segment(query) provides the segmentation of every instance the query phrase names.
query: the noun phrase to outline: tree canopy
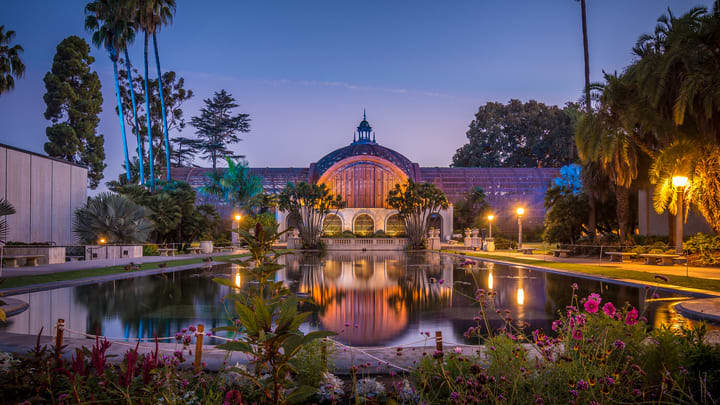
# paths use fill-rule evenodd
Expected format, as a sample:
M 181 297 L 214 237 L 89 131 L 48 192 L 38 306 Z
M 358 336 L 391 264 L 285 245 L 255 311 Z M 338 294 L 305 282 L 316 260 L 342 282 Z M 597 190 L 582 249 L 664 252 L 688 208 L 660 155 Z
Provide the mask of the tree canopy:
M 54 124 L 46 129 L 48 141 L 43 148 L 49 156 L 61 158 L 72 162 L 88 166 L 88 186 L 95 190 L 103 176 L 105 165 L 104 136 L 96 133 L 103 100 L 101 90 L 101 85 L 97 73 L 90 68 L 95 59 L 90 54 L 90 47 L 81 37 L 71 36 L 61 41 L 57 47 L 51 70 L 44 77 L 46 92 L 43 98 L 47 106 L 43 116 Z
M 22 46 L 18 44 L 12 45 L 11 42 L 15 37 L 15 31 L 10 30 L 5 31 L 5 26 L 0 24 L 0 94 L 7 92 L 13 89 L 15 85 L 15 79 L 23 77 L 25 72 L 25 66 L 20 57 L 20 55 L 24 50 Z
M 444 193 L 431 183 L 417 183 L 410 180 L 405 185 L 397 184 L 388 194 L 387 200 L 390 207 L 397 210 L 400 218 L 404 221 L 407 235 L 410 240 L 411 247 L 424 248 L 426 233 L 430 216 L 437 213 L 443 208 L 447 208 L 449 203 Z
M 466 134 L 468 143 L 459 148 L 453 157 L 452 166 L 459 167 L 559 167 L 571 162 L 575 121 L 578 115 L 578 105 L 569 102 L 565 108 L 546 105 L 533 100 L 524 103 L 514 99 L 507 104 L 492 102 L 480 107 Z
M 322 230 L 322 222 L 324 217 L 333 210 L 337 210 L 343 208 L 346 204 L 339 195 L 333 196 L 325 184 L 309 184 L 305 182 L 298 183 L 288 183 L 281 193 L 278 196 L 278 207 L 299 219 L 299 231 L 301 240 L 304 248 L 317 248 L 321 247 L 321 243 L 320 238 Z
M 235 154 L 228 148 L 232 145 L 241 141 L 240 134 L 250 132 L 250 121 L 249 114 L 241 113 L 234 114 L 233 110 L 239 106 L 230 93 L 223 89 L 219 92 L 215 92 L 213 98 L 204 100 L 205 106 L 201 110 L 200 115 L 192 118 L 191 123 L 196 129 L 196 133 L 199 139 L 197 150 L 205 158 L 211 160 L 213 169 L 217 169 L 217 161 L 226 157 L 231 157 Z

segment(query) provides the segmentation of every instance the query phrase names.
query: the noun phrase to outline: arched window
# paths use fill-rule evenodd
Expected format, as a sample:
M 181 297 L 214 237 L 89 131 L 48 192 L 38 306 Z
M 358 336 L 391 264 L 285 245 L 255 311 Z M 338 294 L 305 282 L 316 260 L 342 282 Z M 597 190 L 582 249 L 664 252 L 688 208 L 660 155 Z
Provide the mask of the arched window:
M 371 216 L 367 214 L 361 214 L 356 216 L 354 222 L 354 233 L 355 233 L 361 236 L 369 236 L 373 234 L 374 230 L 374 222 Z
M 428 229 L 432 227 L 432 228 L 439 229 L 441 232 L 441 237 L 443 236 L 442 233 L 442 217 L 438 214 L 436 213 L 429 216 L 427 224 L 428 228 Z
M 299 231 L 299 225 L 301 222 L 301 218 L 297 215 L 293 214 L 289 214 L 287 218 L 287 228 L 290 229 L 298 229 Z
M 388 236 L 395 237 L 405 236 L 405 227 L 404 223 L 396 213 L 387 218 L 385 232 Z
M 339 235 L 342 231 L 342 220 L 338 215 L 334 214 L 329 214 L 324 217 L 323 223 L 323 228 L 322 230 L 324 235 L 330 236 Z

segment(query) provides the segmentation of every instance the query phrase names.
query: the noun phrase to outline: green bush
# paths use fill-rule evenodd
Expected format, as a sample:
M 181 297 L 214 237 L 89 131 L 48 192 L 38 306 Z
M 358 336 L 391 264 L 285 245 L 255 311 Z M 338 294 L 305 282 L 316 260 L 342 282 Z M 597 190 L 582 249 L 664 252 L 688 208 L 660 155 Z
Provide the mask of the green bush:
M 377 238 L 389 238 L 389 236 L 382 230 L 378 230 L 377 232 L 376 230 L 372 236 L 372 237 Z
M 702 234 L 704 233 L 698 233 L 691 237 L 685 242 L 683 244 L 683 249 L 688 250 L 692 254 L 702 254 L 720 251 L 720 238 L 716 235 Z
M 356 238 L 356 236 L 353 232 L 349 230 L 345 230 L 340 234 L 340 238 Z
M 149 245 L 143 245 L 143 256 L 159 256 L 159 250 L 157 245 L 153 244 Z
M 500 250 L 515 249 L 517 248 L 517 241 L 504 238 L 505 237 L 497 236 L 499 237 L 494 237 L 495 248 Z

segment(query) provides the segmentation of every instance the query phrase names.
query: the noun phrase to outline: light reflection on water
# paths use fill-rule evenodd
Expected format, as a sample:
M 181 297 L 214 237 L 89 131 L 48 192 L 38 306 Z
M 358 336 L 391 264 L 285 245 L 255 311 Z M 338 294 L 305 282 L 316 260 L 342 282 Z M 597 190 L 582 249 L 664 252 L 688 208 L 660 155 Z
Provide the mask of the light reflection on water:
M 313 299 L 315 305 L 304 309 L 313 311 L 309 321 L 302 326 L 304 330 L 327 329 L 340 333 L 337 339 L 352 345 L 398 345 L 422 342 L 421 332 L 441 331 L 446 342 L 466 342 L 462 335 L 474 322 L 478 306 L 471 300 L 477 289 L 495 290 L 495 307 L 509 310 L 513 319 L 528 322 L 531 328 L 542 328 L 548 332 L 558 310 L 570 303 L 571 283 L 578 283 L 580 297 L 599 291 L 604 301 L 609 300 L 620 306 L 627 302 L 645 312 L 650 325 L 678 327 L 689 322 L 672 309 L 677 297 L 665 295 L 656 300 L 646 299 L 646 291 L 635 288 L 486 262 L 469 267 L 460 266 L 453 257 L 431 253 L 406 254 L 399 252 L 330 252 L 327 256 L 307 255 L 291 255 L 282 259 L 286 267 L 277 273 L 277 280 L 283 282 L 292 290 Z M 206 328 L 226 325 L 228 317 L 221 300 L 230 288 L 212 282 L 213 277 L 228 277 L 242 291 L 255 287 L 236 265 L 224 265 L 208 270 L 202 269 L 23 294 L 15 296 L 30 303 L 30 310 L 11 318 L 5 329 L 10 332 L 37 334 L 42 326 L 46 335 L 52 335 L 52 327 L 58 318 L 66 319 L 67 329 L 124 338 L 170 336 L 191 324 L 204 323 Z M 503 320 L 495 319 L 491 322 L 494 327 L 502 327 Z

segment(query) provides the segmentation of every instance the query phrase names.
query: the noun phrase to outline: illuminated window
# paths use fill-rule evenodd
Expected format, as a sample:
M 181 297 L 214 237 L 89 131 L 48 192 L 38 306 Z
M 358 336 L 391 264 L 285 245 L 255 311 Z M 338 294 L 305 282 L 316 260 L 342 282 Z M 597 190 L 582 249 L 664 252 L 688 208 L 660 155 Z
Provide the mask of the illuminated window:
M 323 234 L 330 236 L 333 236 L 342 233 L 342 222 L 339 216 L 334 214 L 327 214 L 323 221 Z
M 386 231 L 385 231 L 388 236 L 395 237 L 403 236 L 405 233 L 405 228 L 404 223 L 397 214 L 395 214 L 390 216 L 387 220 L 386 227 Z
M 374 231 L 374 223 L 373 218 L 366 214 L 360 214 L 355 218 L 354 225 L 354 233 L 363 236 L 370 236 Z

